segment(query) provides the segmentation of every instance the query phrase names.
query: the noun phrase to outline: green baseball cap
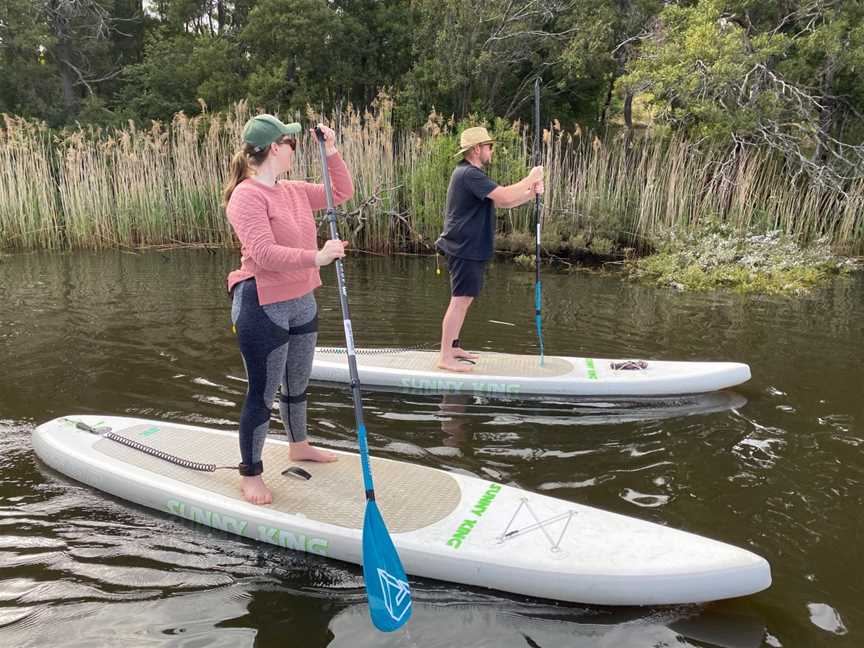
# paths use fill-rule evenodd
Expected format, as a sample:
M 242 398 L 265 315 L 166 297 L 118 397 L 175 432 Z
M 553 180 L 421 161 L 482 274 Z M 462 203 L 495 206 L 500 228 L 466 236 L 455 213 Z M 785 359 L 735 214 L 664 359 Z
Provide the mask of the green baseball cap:
M 248 120 L 244 127 L 242 136 L 243 141 L 255 147 L 256 152 L 262 150 L 285 135 L 298 135 L 302 130 L 302 126 L 295 122 L 285 124 L 271 114 L 260 114 Z

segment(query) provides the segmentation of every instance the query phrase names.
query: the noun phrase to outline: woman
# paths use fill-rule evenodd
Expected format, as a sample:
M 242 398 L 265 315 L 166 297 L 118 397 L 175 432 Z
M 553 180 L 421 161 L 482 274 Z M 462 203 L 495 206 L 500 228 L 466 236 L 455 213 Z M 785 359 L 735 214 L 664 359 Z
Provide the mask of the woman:
M 222 200 L 230 222 L 241 244 L 241 267 L 228 275 L 228 290 L 233 299 L 231 316 L 248 377 L 248 389 L 241 413 L 239 437 L 241 458 L 242 492 L 246 500 L 255 504 L 271 504 L 273 495 L 263 481 L 262 451 L 268 430 L 272 403 L 281 384 L 279 410 L 289 441 L 290 459 L 326 462 L 336 460 L 335 454 L 309 445 L 306 429 L 306 390 L 311 370 L 317 336 L 317 307 L 313 292 L 321 283 L 318 268 L 345 256 L 345 242 L 329 239 L 320 250 L 317 246 L 317 230 L 312 211 L 327 207 L 324 185 L 277 179 L 291 169 L 301 125 L 294 123 L 284 124 L 272 115 L 258 115 L 249 120 L 243 129 L 243 145 L 231 162 Z M 317 125 L 324 135 L 328 166 L 336 203 L 346 202 L 354 194 L 351 176 L 335 145 L 335 133 L 323 124 Z

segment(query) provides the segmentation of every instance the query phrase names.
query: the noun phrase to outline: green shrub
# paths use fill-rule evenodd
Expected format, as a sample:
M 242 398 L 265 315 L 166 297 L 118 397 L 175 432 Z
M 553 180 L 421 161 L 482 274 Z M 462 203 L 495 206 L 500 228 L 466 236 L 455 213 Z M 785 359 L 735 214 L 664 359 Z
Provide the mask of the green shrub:
M 662 251 L 650 256 L 629 262 L 625 269 L 630 277 L 684 290 L 705 290 L 725 288 L 743 292 L 788 293 L 805 291 L 833 276 L 850 271 L 854 267 L 851 262 L 833 254 L 826 238 L 803 247 L 790 237 L 777 231 L 760 234 L 739 235 L 728 225 L 709 220 L 699 230 L 683 235 L 670 234 L 661 247 Z

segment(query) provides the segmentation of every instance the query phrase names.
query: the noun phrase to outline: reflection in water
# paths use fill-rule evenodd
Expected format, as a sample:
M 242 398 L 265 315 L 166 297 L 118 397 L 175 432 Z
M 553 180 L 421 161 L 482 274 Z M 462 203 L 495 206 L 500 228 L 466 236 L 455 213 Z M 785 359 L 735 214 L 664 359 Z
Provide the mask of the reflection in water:
M 581 398 L 563 399 L 559 397 L 552 399 L 514 400 L 465 394 L 441 394 L 438 410 L 444 445 L 458 448 L 471 441 L 465 433 L 469 417 L 478 415 L 489 416 L 492 412 L 492 420 L 496 425 L 509 426 L 528 424 L 556 426 L 562 425 L 585 426 L 609 425 L 656 420 L 742 409 L 748 400 L 739 394 L 721 391 L 713 393 L 661 398 L 605 398 L 601 400 Z M 475 412 L 471 413 L 472 405 L 478 405 Z
M 441 430 L 444 436 L 443 441 L 444 445 L 459 448 L 466 444 L 465 425 L 463 415 L 470 403 L 474 400 L 473 396 L 466 394 L 444 394 L 441 398 L 441 403 L 439 409 L 440 414 Z
M 592 426 L 657 420 L 740 409 L 747 404 L 747 398 L 735 393 L 722 391 L 713 393 L 657 398 L 571 398 L 521 399 L 515 400 L 463 394 L 444 394 L 441 403 L 440 410 L 443 415 L 457 416 L 466 412 L 472 404 L 480 405 L 484 412 L 496 412 L 495 423 L 503 425 L 518 425 L 522 424 Z
M 632 646 L 683 646 L 725 648 L 756 648 L 761 645 L 765 634 L 765 623 L 755 617 L 694 606 L 648 610 L 583 608 L 561 605 L 519 603 L 511 600 L 477 595 L 467 597 L 463 594 L 456 601 L 440 595 L 426 601 L 415 602 L 412 620 L 405 629 L 391 635 L 382 635 L 369 627 L 367 605 L 348 607 L 331 620 L 330 629 L 334 636 L 329 648 L 415 647 L 420 648 L 449 648 L 453 646 L 493 646 L 497 648 L 547 648 L 565 646 L 572 648 L 626 648 Z

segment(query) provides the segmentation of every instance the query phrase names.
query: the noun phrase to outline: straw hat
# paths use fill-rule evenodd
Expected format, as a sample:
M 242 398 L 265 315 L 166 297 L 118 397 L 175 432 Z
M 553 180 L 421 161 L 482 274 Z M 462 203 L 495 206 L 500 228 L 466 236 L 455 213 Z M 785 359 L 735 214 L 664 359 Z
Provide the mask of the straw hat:
M 462 155 L 473 147 L 482 144 L 493 143 L 494 139 L 489 134 L 486 128 L 482 127 L 472 127 L 464 130 L 460 137 L 460 149 L 456 156 Z

